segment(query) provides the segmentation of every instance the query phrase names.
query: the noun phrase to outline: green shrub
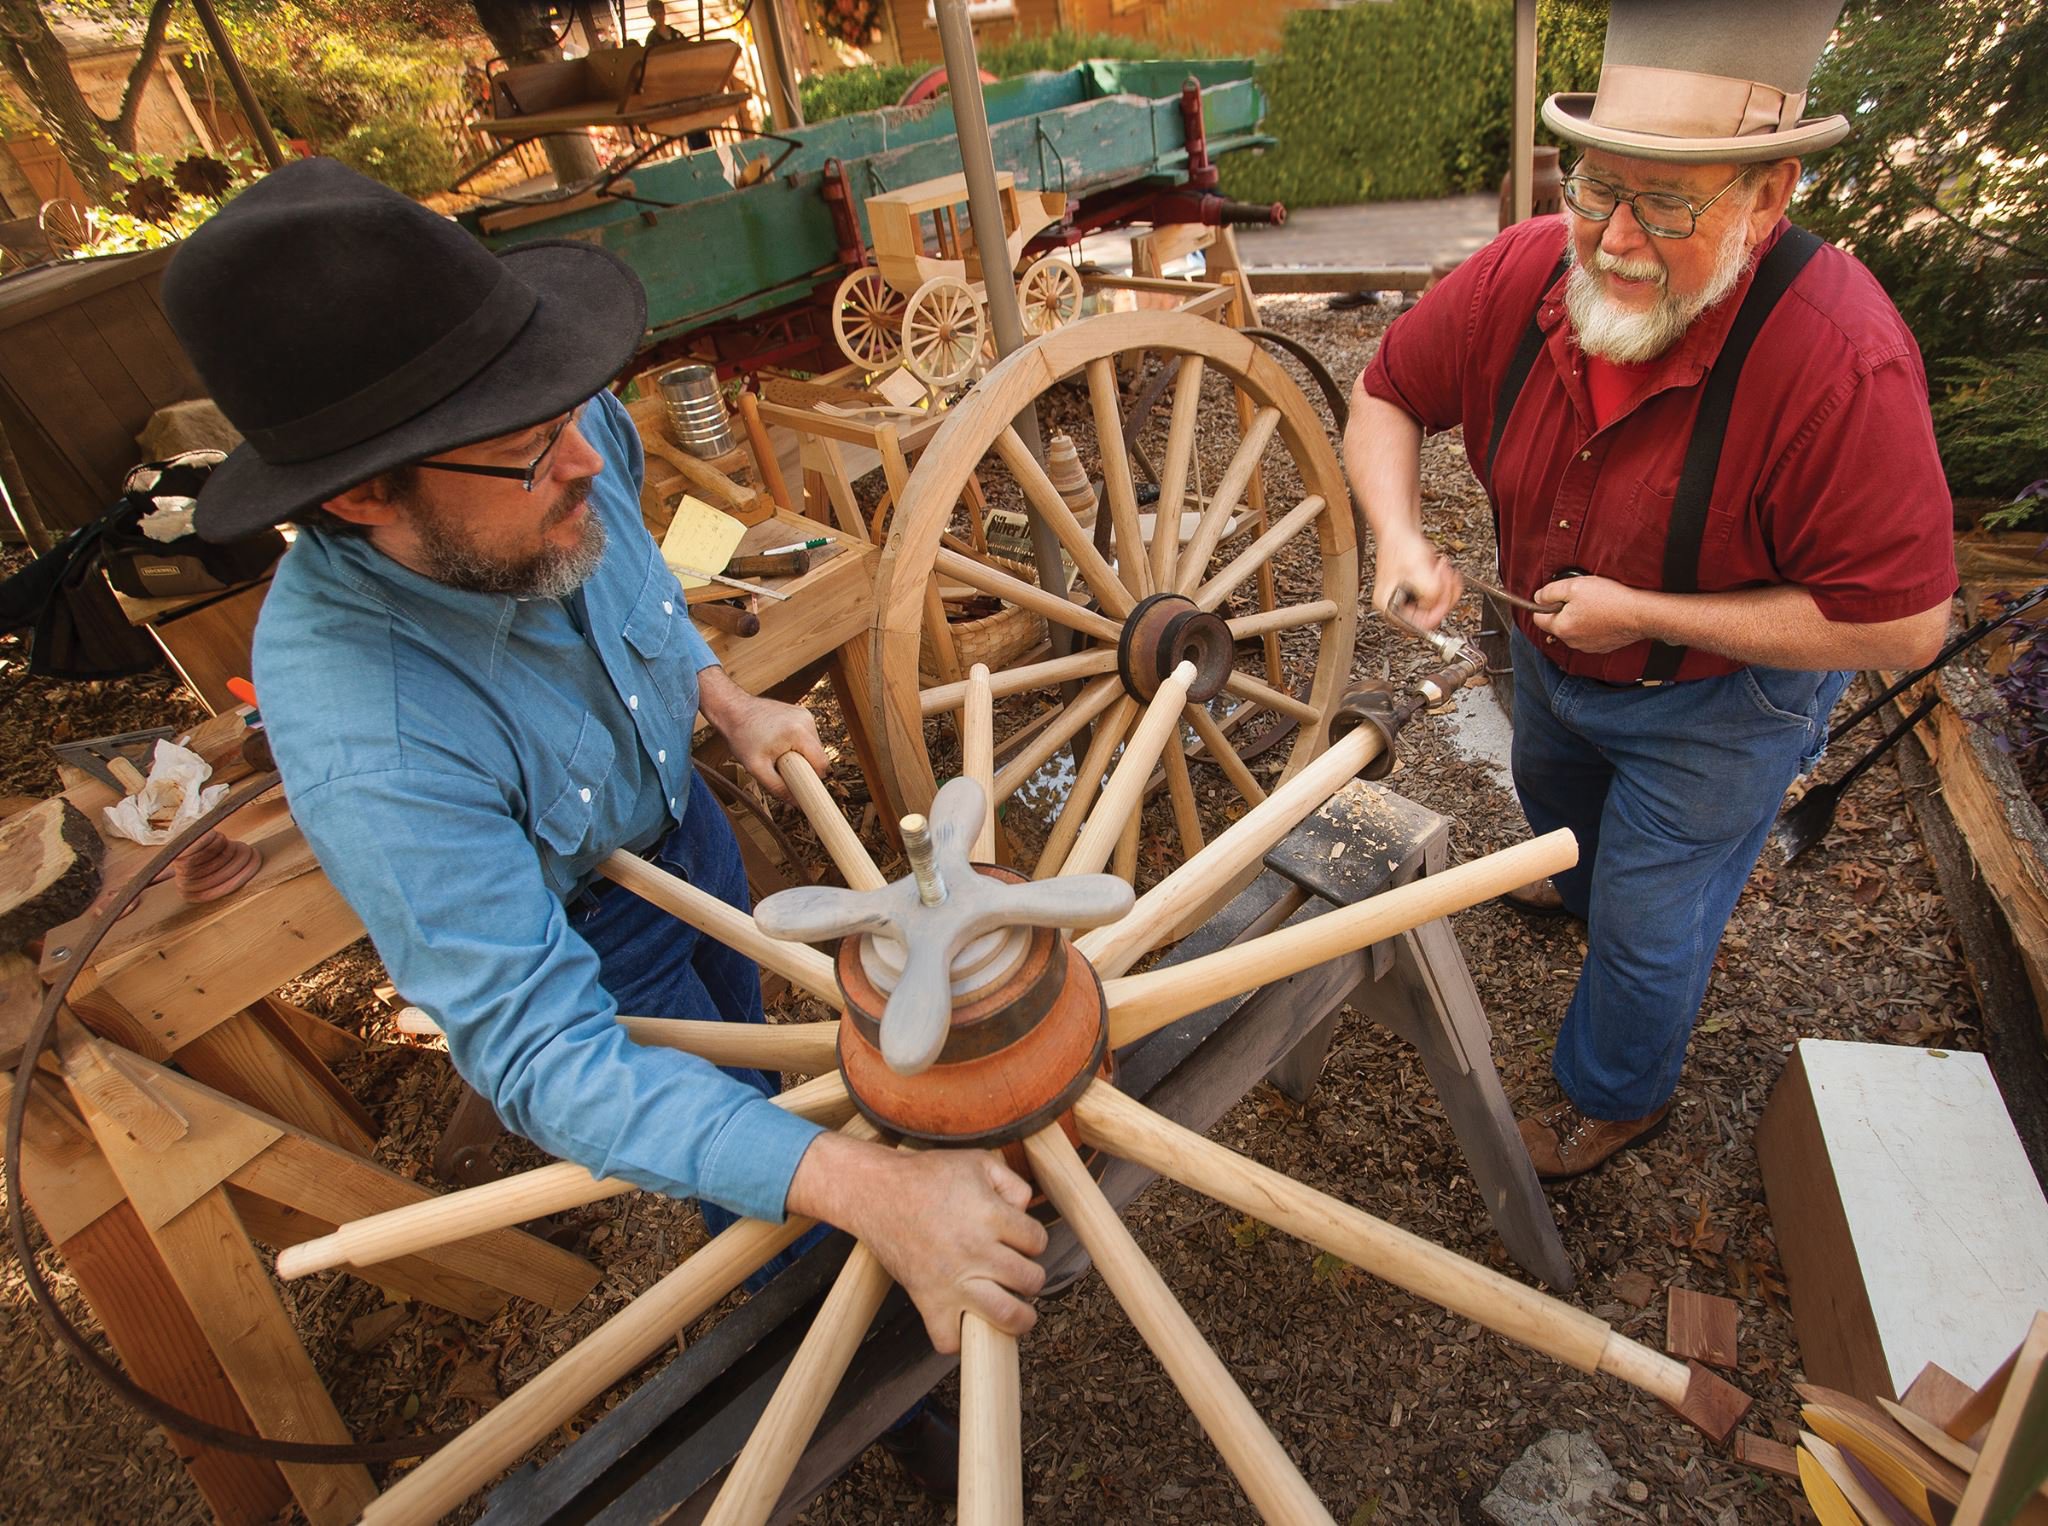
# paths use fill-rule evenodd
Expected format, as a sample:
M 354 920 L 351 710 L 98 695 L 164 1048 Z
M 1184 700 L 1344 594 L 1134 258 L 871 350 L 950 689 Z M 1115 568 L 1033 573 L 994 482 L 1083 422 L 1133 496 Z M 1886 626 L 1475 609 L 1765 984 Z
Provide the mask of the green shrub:
M 1513 0 L 1384 0 L 1335 10 L 1302 9 L 1287 17 L 1280 56 L 1262 62 L 1257 76 L 1269 100 L 1266 127 L 1279 145 L 1262 153 L 1230 155 L 1221 162 L 1225 193 L 1255 202 L 1279 200 L 1296 207 L 1436 196 L 1495 188 L 1507 168 L 1512 90 Z M 1538 11 L 1538 98 L 1555 91 L 1592 89 L 1598 78 L 1605 28 L 1605 0 L 1544 0 Z
M 895 105 L 905 91 L 926 72 L 926 66 L 866 66 L 804 79 L 800 84 L 801 103 L 805 119 L 811 123 Z
M 394 115 L 381 115 L 352 127 L 341 141 L 328 145 L 333 157 L 399 192 L 414 197 L 423 197 L 446 189 L 460 169 L 447 134 L 417 119 Z

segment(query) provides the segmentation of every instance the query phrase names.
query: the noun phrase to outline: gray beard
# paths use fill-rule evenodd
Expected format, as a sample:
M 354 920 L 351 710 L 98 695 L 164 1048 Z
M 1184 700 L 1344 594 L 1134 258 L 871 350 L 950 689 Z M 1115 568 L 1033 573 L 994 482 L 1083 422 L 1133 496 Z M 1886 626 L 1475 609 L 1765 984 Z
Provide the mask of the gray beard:
M 566 548 L 547 546 L 528 556 L 507 559 L 486 554 L 460 536 L 451 533 L 440 518 L 415 510 L 414 527 L 426 576 L 455 589 L 527 599 L 560 598 L 576 590 L 597 570 L 606 548 L 606 535 L 600 518 L 588 514 L 576 544 Z M 591 478 L 570 483 L 544 529 L 558 523 L 589 496 Z
M 1674 298 L 1666 285 L 1660 288 L 1656 303 L 1647 311 L 1637 312 L 1621 308 L 1603 295 L 1592 273 L 1578 263 L 1576 239 L 1568 240 L 1571 263 L 1567 281 L 1566 308 L 1577 342 L 1585 353 L 1618 364 L 1640 364 L 1670 350 L 1699 316 L 1727 298 L 1754 262 L 1754 254 L 1745 244 L 1745 220 L 1732 220 L 1719 248 L 1713 278 L 1703 290 L 1686 299 Z

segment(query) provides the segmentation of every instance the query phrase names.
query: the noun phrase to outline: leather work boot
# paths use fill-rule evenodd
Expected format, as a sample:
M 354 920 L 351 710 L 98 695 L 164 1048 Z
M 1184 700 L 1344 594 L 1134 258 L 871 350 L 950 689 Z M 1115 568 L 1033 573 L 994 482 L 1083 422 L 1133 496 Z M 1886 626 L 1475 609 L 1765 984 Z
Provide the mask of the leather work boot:
M 1499 901 L 1510 908 L 1526 915 L 1547 918 L 1567 918 L 1573 915 L 1566 906 L 1553 881 L 1547 877 L 1505 892 L 1498 897 Z
M 1556 1102 L 1532 1115 L 1518 1119 L 1518 1129 L 1540 1181 L 1556 1181 L 1572 1178 L 1596 1169 L 1624 1149 L 1646 1141 L 1660 1134 L 1669 1121 L 1670 1102 L 1644 1118 L 1619 1121 L 1597 1120 L 1583 1115 L 1569 1099 Z
M 879 1442 L 914 1486 L 927 1495 L 942 1499 L 956 1498 L 958 1491 L 958 1457 L 960 1434 L 951 1414 L 933 1401 L 927 1400 L 915 1416 L 879 1437 Z

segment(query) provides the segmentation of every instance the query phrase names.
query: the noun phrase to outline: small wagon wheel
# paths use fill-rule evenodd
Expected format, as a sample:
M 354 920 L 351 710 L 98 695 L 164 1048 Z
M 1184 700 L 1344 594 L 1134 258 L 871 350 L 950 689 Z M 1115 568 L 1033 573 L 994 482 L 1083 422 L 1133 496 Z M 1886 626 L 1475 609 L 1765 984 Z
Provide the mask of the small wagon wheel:
M 69 258 L 92 242 L 93 231 L 89 214 L 86 208 L 74 200 L 59 197 L 43 203 L 38 214 L 37 225 L 53 254 L 60 258 Z
M 839 284 L 833 301 L 832 322 L 834 336 L 843 354 L 852 362 L 874 372 L 894 362 L 900 354 L 898 336 L 905 306 L 903 297 L 888 285 L 877 266 L 865 266 L 848 274 Z
M 1324 747 L 1324 717 L 1348 681 L 1358 601 L 1357 545 L 1343 473 L 1313 409 L 1288 375 L 1251 340 L 1211 321 L 1165 312 L 1095 316 L 1030 342 L 989 372 L 935 434 L 906 485 L 877 574 L 875 737 L 901 804 L 922 810 L 951 764 L 956 715 L 968 701 L 968 652 L 920 677 L 920 647 L 930 647 L 934 589 L 971 592 L 988 610 L 1030 612 L 1042 625 L 1036 646 L 986 659 L 997 713 L 995 792 L 1019 867 L 1055 873 L 1096 805 L 1103 777 L 1154 695 L 1183 657 L 1201 670 L 1142 798 L 1168 800 L 1181 854 L 1191 858 L 1225 817 L 1259 802 L 1268 790 L 1240 757 L 1235 744 L 1288 720 L 1298 722 L 1280 777 L 1290 778 Z M 1066 601 L 1030 581 L 1029 570 L 973 556 L 949 528 L 968 472 L 978 470 L 991 495 L 1027 506 L 1052 527 L 1077 575 Z M 1115 368 L 1118 356 L 1142 348 L 1178 366 L 1158 502 L 1141 514 L 1122 431 Z M 1093 421 L 1068 419 L 1083 472 L 1107 484 L 1092 533 L 1024 447 L 1011 421 L 1066 378 L 1085 374 Z M 1236 414 L 1222 402 L 1202 412 L 1204 375 L 1219 374 L 1252 400 L 1252 414 L 1224 468 L 1203 481 L 1194 444 L 1236 428 Z M 1247 504 L 1247 487 L 1262 470 L 1291 507 L 1265 522 Z M 1306 699 L 1270 683 L 1261 641 L 1276 635 L 1291 679 L 1308 681 Z M 1040 773 L 1072 741 L 1086 751 L 1070 789 Z M 1271 604 L 1259 598 L 1257 572 L 1271 564 L 1286 568 Z M 1142 809 L 1129 813 L 1119 866 L 1136 858 Z M 1045 624 L 1071 632 L 1071 652 L 1051 655 Z M 1194 780 L 1210 806 L 1205 823 Z
M 1071 263 L 1057 254 L 1047 254 L 1029 265 L 1017 282 L 1023 329 L 1029 335 L 1038 336 L 1075 321 L 1080 316 L 1084 292 L 1079 274 Z
M 981 362 L 986 323 L 980 299 L 966 282 L 951 276 L 937 276 L 921 285 L 909 300 L 902 317 L 903 362 L 913 375 L 934 390 L 958 385 L 969 378 Z

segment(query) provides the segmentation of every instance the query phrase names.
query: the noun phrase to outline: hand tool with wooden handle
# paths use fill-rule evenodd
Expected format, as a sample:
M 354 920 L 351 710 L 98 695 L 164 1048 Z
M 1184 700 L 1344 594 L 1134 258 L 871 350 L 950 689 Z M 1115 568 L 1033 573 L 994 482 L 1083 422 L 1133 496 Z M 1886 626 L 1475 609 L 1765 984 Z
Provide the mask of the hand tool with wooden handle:
M 801 576 L 810 569 L 810 552 L 799 549 L 771 554 L 751 554 L 735 555 L 728 560 L 724 570 L 733 576 L 759 578 Z
M 759 616 L 734 604 L 722 602 L 705 602 L 689 606 L 692 618 L 698 623 L 740 637 L 752 637 L 760 631 Z

